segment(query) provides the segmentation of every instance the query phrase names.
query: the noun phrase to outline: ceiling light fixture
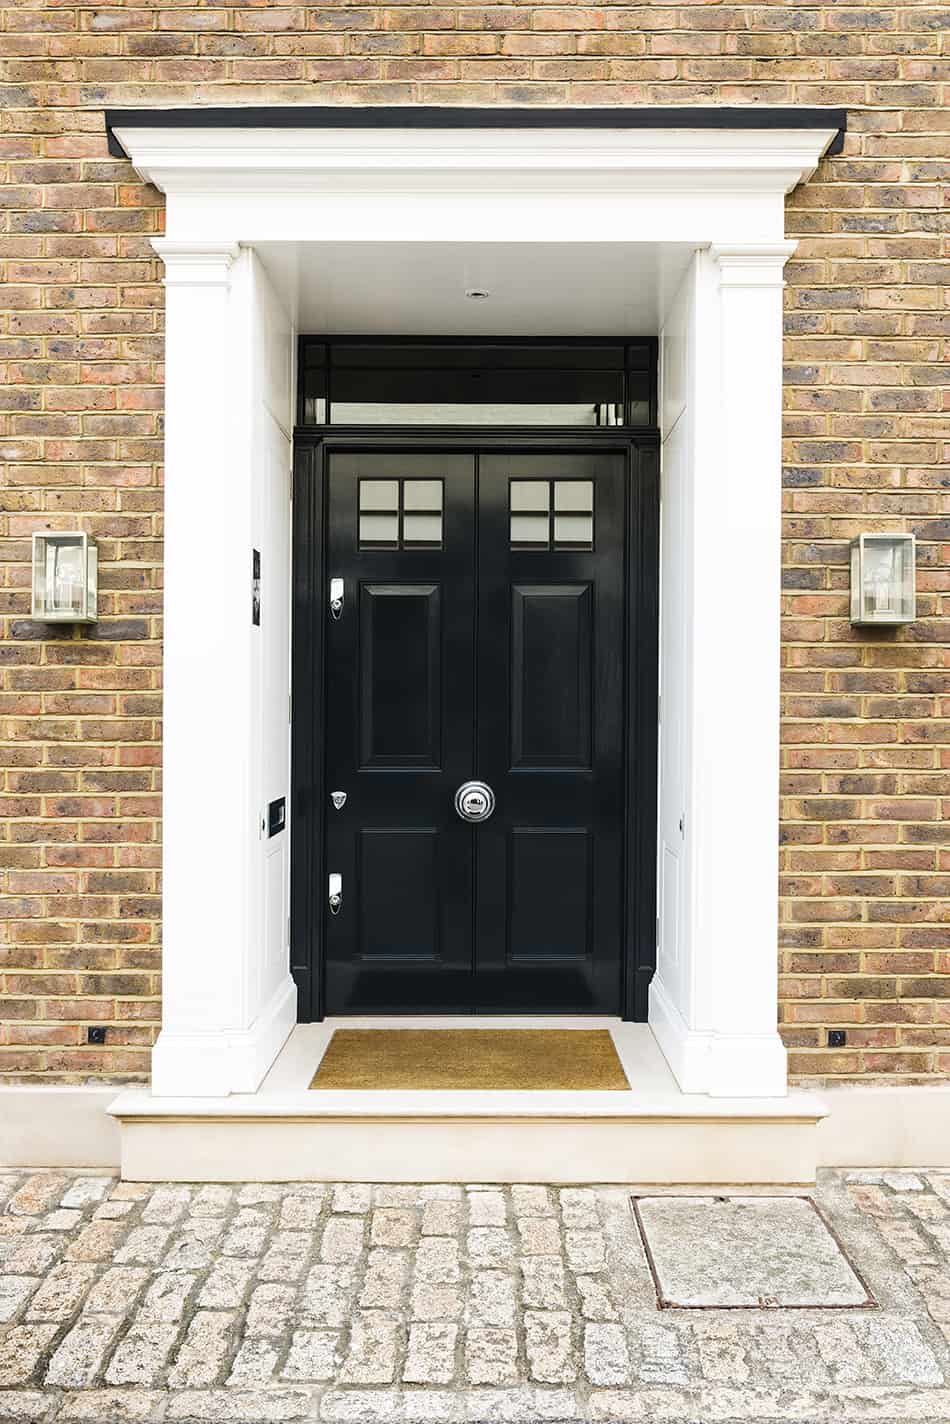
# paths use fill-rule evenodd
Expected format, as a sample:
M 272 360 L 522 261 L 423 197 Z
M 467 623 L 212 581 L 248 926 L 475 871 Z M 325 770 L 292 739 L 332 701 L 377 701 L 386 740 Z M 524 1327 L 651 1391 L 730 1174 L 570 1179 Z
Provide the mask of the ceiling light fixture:
M 480 300 L 489 298 L 489 293 L 486 289 L 474 287 L 465 290 L 465 298 L 473 300 Z

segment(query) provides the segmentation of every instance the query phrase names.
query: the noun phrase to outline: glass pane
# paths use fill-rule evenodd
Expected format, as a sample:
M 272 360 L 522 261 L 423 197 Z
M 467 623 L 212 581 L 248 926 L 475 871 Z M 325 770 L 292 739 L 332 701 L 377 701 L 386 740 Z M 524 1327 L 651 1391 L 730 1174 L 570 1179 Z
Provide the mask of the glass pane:
M 46 606 L 53 613 L 82 613 L 85 576 L 81 545 L 74 542 L 50 541 L 47 552 L 46 569 Z
M 556 544 L 569 544 L 577 546 L 591 547 L 593 540 L 593 520 L 591 515 L 559 515 L 555 517 L 555 527 L 554 536 Z
M 441 509 L 443 501 L 442 480 L 405 480 L 403 493 L 405 510 L 425 510 L 432 511 Z
M 545 511 L 549 510 L 550 492 L 549 481 L 535 480 L 530 481 L 512 480 L 510 486 L 510 507 L 512 511 Z
M 394 514 L 361 514 L 359 520 L 359 538 L 361 544 L 385 544 L 398 545 L 398 516 Z
M 511 518 L 511 543 L 516 544 L 540 544 L 547 547 L 549 542 L 549 521 L 547 515 L 539 515 L 513 514 Z
M 362 402 L 334 400 L 331 405 L 331 423 L 348 425 L 402 425 L 407 424 L 434 425 L 598 426 L 598 405 L 592 404 L 492 403 L 430 402 Z
M 403 523 L 403 538 L 405 544 L 420 544 L 437 545 L 441 543 L 442 533 L 442 516 L 438 514 L 415 514 L 405 513 Z
M 904 582 L 904 545 L 874 540 L 866 540 L 864 549 L 865 617 L 892 618 L 900 616 L 903 610 L 902 586 Z
M 364 479 L 359 481 L 359 500 L 360 510 L 386 510 L 396 511 L 398 507 L 398 480 L 376 480 Z
M 591 512 L 593 508 L 593 481 L 556 481 L 555 486 L 555 511 L 576 511 Z

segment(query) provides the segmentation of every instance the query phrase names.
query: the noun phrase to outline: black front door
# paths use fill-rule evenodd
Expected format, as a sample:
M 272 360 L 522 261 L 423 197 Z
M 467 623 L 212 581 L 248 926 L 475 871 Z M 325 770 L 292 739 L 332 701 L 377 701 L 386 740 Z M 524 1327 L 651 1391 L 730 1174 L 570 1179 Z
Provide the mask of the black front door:
M 327 576 L 342 581 L 342 607 L 328 621 L 326 639 L 326 887 L 342 897 L 326 908 L 326 1012 L 619 1012 L 623 901 L 625 602 L 624 596 L 625 458 L 623 453 L 430 451 L 330 452 L 327 470 Z M 468 781 L 483 783 L 458 807 L 457 792 Z

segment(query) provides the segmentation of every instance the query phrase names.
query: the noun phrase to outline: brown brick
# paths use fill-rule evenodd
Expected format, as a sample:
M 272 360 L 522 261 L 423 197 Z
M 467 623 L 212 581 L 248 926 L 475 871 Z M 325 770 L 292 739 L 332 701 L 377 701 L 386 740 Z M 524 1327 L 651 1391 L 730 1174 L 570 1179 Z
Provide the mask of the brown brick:
M 801 244 L 787 270 L 784 638 L 782 1004 L 794 1071 L 808 1078 L 925 1078 L 950 1073 L 936 1015 L 949 1012 L 950 961 L 943 912 L 950 872 L 945 846 L 950 734 L 945 573 L 950 546 L 941 442 L 948 383 L 942 343 L 950 333 L 938 223 L 950 129 L 938 86 L 946 11 L 885 0 L 876 5 L 686 4 L 681 6 L 295 5 L 124 7 L 72 10 L 51 0 L 24 7 L 6 0 L 2 207 L 3 311 L 5 509 L 0 684 L 6 830 L 0 861 L 10 876 L 2 971 L 48 988 L 4 999 L 33 1010 L 10 1020 L 23 1040 L 4 1047 L 0 1075 L 46 1078 L 143 1077 L 157 1022 L 158 865 L 161 543 L 161 291 L 148 237 L 160 230 L 162 197 L 106 152 L 100 108 L 194 103 L 314 101 L 351 103 L 818 104 L 851 106 L 845 150 L 787 200 L 787 232 Z M 37 523 L 82 518 L 112 545 L 102 573 L 104 618 L 92 637 L 56 636 L 27 617 L 29 534 Z M 847 623 L 848 540 L 863 528 L 910 528 L 919 536 L 919 621 L 904 633 L 864 633 Z M 134 1035 L 91 1054 L 74 1032 L 87 1020 L 127 1023 Z M 827 1052 L 820 1030 L 832 1023 L 862 1027 L 846 1054 Z M 94 981 L 149 980 L 148 993 L 113 1000 Z M 52 991 L 80 976 L 86 995 Z M 908 1025 L 921 1039 L 892 1036 Z

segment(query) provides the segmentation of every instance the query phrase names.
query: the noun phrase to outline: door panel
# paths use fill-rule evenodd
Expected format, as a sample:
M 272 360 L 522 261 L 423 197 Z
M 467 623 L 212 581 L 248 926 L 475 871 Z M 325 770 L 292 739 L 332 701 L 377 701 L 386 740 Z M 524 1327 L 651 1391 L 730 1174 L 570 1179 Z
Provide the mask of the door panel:
M 359 832 L 358 883 L 361 957 L 389 962 L 416 960 L 440 961 L 442 946 L 440 929 L 441 893 L 439 870 L 439 832 L 434 828 L 420 827 L 382 828 L 372 827 Z
M 589 584 L 512 587 L 511 665 L 511 768 L 554 766 L 579 770 L 591 767 L 591 634 L 592 590 Z
M 327 918 L 327 1012 L 619 1012 L 622 920 L 625 456 L 621 453 L 442 453 L 430 450 L 330 454 L 328 470 L 328 576 L 344 578 L 343 615 L 327 622 L 327 789 L 347 792 L 340 811 L 326 805 L 327 870 L 343 875 L 343 906 Z M 455 789 L 473 777 L 488 782 L 496 796 L 490 819 L 470 825 L 454 810 Z
M 508 903 L 509 907 L 509 961 L 542 961 L 586 960 L 589 954 L 592 913 L 590 876 L 591 836 L 586 828 L 513 827 L 509 835 Z
M 331 453 L 328 468 L 328 576 L 344 578 L 344 606 L 340 617 L 327 622 L 327 790 L 347 793 L 340 811 L 326 804 L 327 871 L 343 875 L 343 904 L 338 915 L 327 914 L 326 987 L 328 1012 L 423 1010 L 449 1012 L 470 1006 L 473 916 L 470 832 L 453 811 L 454 790 L 470 775 L 473 757 L 474 637 L 474 456 L 425 452 Z
M 476 951 L 479 1004 L 485 1010 L 519 1012 L 561 1010 L 614 1013 L 619 1009 L 623 838 L 624 560 L 625 486 L 623 454 L 482 454 L 479 465 L 478 775 L 495 790 L 497 810 L 476 833 Z
M 438 584 L 359 584 L 361 770 L 408 768 L 438 770 L 441 762 L 441 702 L 442 668 L 441 592 Z

